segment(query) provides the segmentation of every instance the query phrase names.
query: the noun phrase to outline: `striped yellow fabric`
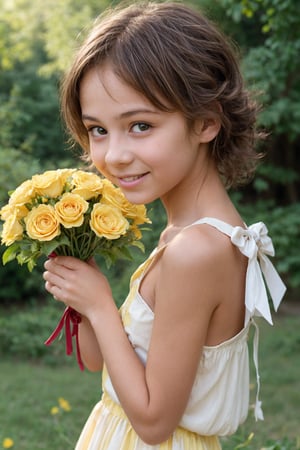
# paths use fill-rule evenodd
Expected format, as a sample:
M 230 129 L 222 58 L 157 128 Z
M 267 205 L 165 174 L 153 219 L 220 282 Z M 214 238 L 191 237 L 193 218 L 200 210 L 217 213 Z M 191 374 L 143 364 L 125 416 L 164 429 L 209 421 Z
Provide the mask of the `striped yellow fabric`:
M 169 439 L 161 444 L 152 446 L 144 443 L 138 436 L 130 424 L 121 406 L 115 403 L 108 395 L 104 393 L 101 401 L 94 408 L 84 428 L 76 446 L 75 450 L 222 450 L 217 436 L 202 436 L 179 427 L 177 428 Z

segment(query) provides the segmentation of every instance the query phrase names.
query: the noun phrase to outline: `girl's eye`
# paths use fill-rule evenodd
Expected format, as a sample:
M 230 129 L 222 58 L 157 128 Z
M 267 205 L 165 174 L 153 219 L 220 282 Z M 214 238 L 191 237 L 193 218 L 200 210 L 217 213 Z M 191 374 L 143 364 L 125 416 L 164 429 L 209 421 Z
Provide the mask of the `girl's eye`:
M 93 137 L 97 137 L 106 135 L 107 133 L 107 132 L 104 128 L 97 126 L 93 127 L 91 127 L 88 131 Z
M 141 133 L 149 130 L 150 129 L 150 125 L 146 123 L 140 122 L 141 123 L 137 123 L 132 126 L 132 131 L 136 133 Z

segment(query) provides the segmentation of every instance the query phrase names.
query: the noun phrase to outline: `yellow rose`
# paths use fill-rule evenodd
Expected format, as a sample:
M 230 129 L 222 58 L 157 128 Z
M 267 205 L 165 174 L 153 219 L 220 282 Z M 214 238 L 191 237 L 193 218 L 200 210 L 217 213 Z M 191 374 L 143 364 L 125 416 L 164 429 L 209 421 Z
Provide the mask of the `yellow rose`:
M 111 192 L 116 190 L 117 189 L 115 185 L 109 180 L 107 178 L 103 178 L 102 181 L 103 188 L 103 192 Z
M 114 187 L 114 185 L 110 183 L 106 183 L 104 186 L 102 194 L 101 203 L 110 205 L 114 206 L 120 210 L 125 214 L 123 215 L 127 215 L 127 212 L 131 209 L 132 205 L 132 204 L 128 202 L 128 201 L 121 190 L 121 189 Z
M 60 234 L 60 225 L 59 218 L 55 210 L 52 206 L 42 204 L 37 207 L 33 208 L 25 218 L 26 230 L 27 234 L 31 239 L 35 239 L 41 241 L 49 241 L 53 239 Z
M 15 215 L 18 220 L 24 217 L 28 214 L 29 210 L 28 209 L 25 205 L 18 205 L 6 204 L 0 211 L 0 216 L 2 220 L 7 220 L 11 215 Z
M 72 190 L 72 192 L 82 196 L 86 200 L 96 197 L 102 192 L 103 187 L 101 178 L 97 175 L 90 172 L 86 172 L 79 170 L 74 172 L 72 176 L 72 180 L 74 187 Z
M 131 226 L 130 229 L 133 233 L 135 237 L 135 239 L 140 240 L 142 238 L 142 234 L 140 230 L 137 226 Z
M 145 223 L 151 223 L 151 221 L 147 216 L 147 211 L 145 205 L 139 204 L 141 205 L 131 204 L 129 205 L 131 206 L 128 210 L 126 214 L 126 217 L 131 218 L 134 220 L 134 224 L 137 225 Z
M 94 205 L 91 215 L 90 226 L 97 236 L 104 237 L 109 240 L 118 239 L 121 235 L 125 234 L 129 226 L 129 222 L 124 218 L 119 209 L 113 206 L 98 203 Z
M 145 205 L 136 205 L 129 202 L 124 195 L 121 189 L 117 188 L 111 183 L 105 179 L 106 183 L 104 184 L 101 202 L 104 204 L 109 204 L 114 206 L 121 210 L 125 217 L 133 219 L 136 225 L 141 224 L 146 222 L 151 223 L 150 219 L 147 218 L 146 213 L 147 213 Z
M 19 222 L 16 214 L 11 214 L 6 220 L 3 225 L 2 236 L 1 234 L 2 240 L 2 244 L 8 246 L 15 242 L 16 241 L 22 239 L 23 233 L 23 228 L 21 224 Z
M 86 201 L 79 195 L 71 193 L 67 193 L 62 196 L 62 199 L 55 204 L 55 210 L 59 217 L 61 223 L 64 227 L 69 228 L 74 227 L 78 227 L 82 225 L 84 218 L 84 214 L 87 210 L 89 205 L 87 201 Z
M 1 208 L 0 213 L 0 217 L 3 221 L 8 219 L 13 212 L 14 212 L 15 208 L 11 205 L 9 204 L 7 204 Z
M 53 198 L 57 197 L 62 194 L 63 189 L 65 181 L 59 170 L 50 170 L 40 174 L 34 175 L 32 178 L 32 183 L 36 193 L 42 196 L 47 196 Z
M 64 168 L 66 169 L 57 169 L 57 171 L 63 183 L 64 185 L 69 178 L 74 174 L 72 173 L 76 172 L 76 169 Z
M 34 187 L 32 181 L 30 180 L 26 180 L 20 185 L 19 185 L 11 195 L 9 200 L 9 204 L 13 206 L 18 205 L 23 205 L 27 203 L 30 203 L 32 199 L 35 195 Z

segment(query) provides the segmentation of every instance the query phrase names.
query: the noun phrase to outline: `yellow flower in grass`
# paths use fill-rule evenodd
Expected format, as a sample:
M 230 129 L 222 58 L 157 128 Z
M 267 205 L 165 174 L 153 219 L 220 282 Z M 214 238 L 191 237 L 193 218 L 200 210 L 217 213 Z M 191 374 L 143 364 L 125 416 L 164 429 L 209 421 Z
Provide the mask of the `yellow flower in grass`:
M 55 210 L 59 217 L 61 223 L 64 227 L 69 228 L 74 227 L 78 227 L 82 225 L 84 218 L 84 214 L 87 210 L 89 206 L 88 202 L 83 199 L 80 195 L 72 193 L 67 193 L 62 196 L 62 199 L 55 204 Z
M 55 415 L 59 414 L 59 408 L 57 406 L 53 406 L 50 411 L 51 415 Z
M 47 196 L 51 198 L 55 198 L 62 194 L 65 181 L 64 176 L 61 176 L 62 172 L 58 170 L 50 170 L 45 172 L 42 174 L 37 174 L 32 177 L 32 184 L 36 192 L 37 193 L 42 196 Z
M 2 443 L 2 447 L 5 449 L 8 449 L 13 447 L 14 445 L 14 441 L 12 439 L 7 437 L 6 439 L 5 437 Z
M 16 213 L 12 213 L 6 220 L 3 225 L 2 236 L 2 244 L 8 246 L 12 244 L 16 241 L 22 239 L 23 235 L 23 231 L 24 231 L 22 226 L 18 221 Z
M 79 170 L 72 175 L 72 180 L 74 187 L 71 192 L 81 195 L 85 200 L 88 200 L 99 195 L 102 191 L 103 186 L 101 178 L 95 174 L 90 172 L 86 172 Z
M 122 235 L 124 235 L 129 227 L 129 223 L 123 216 L 119 209 L 113 206 L 98 203 L 94 205 L 91 215 L 90 226 L 97 236 L 106 238 L 110 240 L 117 239 Z
M 49 241 L 53 239 L 61 233 L 60 226 L 59 217 L 53 207 L 49 205 L 40 204 L 38 207 L 33 208 L 25 218 L 26 231 L 28 235 L 31 239 L 35 239 L 41 241 Z
M 59 404 L 61 408 L 62 409 L 67 412 L 71 411 L 71 407 L 68 401 L 65 399 L 61 397 L 59 397 L 58 400 Z

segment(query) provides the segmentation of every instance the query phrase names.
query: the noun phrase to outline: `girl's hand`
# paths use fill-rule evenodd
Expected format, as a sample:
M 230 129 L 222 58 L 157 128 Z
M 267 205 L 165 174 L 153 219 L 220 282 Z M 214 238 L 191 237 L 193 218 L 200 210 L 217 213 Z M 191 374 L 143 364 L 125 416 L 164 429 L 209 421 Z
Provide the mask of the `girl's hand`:
M 57 256 L 46 261 L 44 266 L 46 270 L 43 275 L 45 282 L 45 288 L 50 293 L 58 300 L 73 308 L 80 313 L 89 318 L 97 308 L 104 308 L 107 302 L 113 301 L 111 289 L 107 279 L 98 268 L 94 260 L 88 262 L 84 262 L 72 257 Z

